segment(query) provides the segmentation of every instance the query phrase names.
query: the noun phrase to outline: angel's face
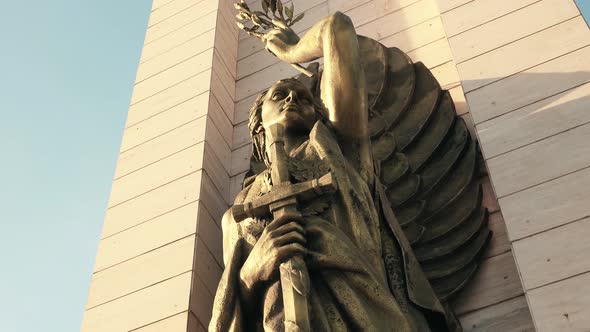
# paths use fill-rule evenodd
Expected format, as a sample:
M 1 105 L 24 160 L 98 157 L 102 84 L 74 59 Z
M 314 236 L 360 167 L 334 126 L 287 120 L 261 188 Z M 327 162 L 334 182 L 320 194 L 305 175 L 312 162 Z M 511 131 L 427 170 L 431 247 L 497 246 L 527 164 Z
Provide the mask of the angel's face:
M 288 81 L 286 82 L 280 82 L 274 85 L 267 93 L 263 102 L 261 115 L 264 128 L 267 129 L 273 124 L 279 123 L 288 131 L 302 132 L 311 130 L 317 119 L 313 103 L 313 97 L 308 89 L 302 84 L 296 81 Z

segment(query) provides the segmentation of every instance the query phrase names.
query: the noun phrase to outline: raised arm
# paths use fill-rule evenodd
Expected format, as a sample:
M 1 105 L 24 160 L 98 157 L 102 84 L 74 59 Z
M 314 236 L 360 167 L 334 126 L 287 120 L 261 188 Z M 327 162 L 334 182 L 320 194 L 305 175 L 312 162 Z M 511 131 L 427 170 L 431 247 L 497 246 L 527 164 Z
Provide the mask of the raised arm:
M 300 39 L 288 28 L 284 27 L 279 31 L 273 31 L 266 35 L 267 49 L 283 60 L 289 63 L 301 63 L 313 61 L 319 58 L 324 57 L 324 69 L 321 85 L 321 98 L 329 113 L 329 119 L 340 140 L 345 153 L 353 152 L 359 154 L 360 166 L 371 173 L 371 160 L 369 149 L 367 96 L 365 76 L 360 59 L 359 42 L 353 25 L 350 19 L 344 14 L 338 12 L 328 17 L 323 19 L 315 25 Z

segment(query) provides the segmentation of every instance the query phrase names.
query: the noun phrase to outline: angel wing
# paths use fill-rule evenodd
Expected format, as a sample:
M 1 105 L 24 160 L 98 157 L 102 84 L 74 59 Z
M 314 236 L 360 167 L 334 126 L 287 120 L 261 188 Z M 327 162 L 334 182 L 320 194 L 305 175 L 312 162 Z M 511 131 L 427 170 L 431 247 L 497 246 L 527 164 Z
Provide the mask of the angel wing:
M 369 98 L 369 131 L 371 135 L 373 154 L 381 181 L 387 188 L 386 192 L 392 208 L 414 250 L 416 256 L 439 298 L 445 304 L 466 285 L 476 272 L 482 255 L 492 235 L 488 227 L 488 211 L 482 205 L 482 188 L 478 178 L 480 153 L 476 141 L 471 137 L 463 119 L 457 116 L 453 101 L 448 91 L 442 89 L 434 76 L 421 62 L 413 63 L 405 53 L 396 48 L 388 48 L 371 39 L 359 36 Z M 317 79 L 302 76 L 298 78 L 319 95 Z M 312 64 L 311 70 L 318 72 L 318 64 Z
M 449 92 L 442 89 L 432 73 L 421 62 L 413 63 L 408 56 L 397 48 L 388 48 L 376 42 L 365 38 L 362 44 L 371 46 L 362 48 L 367 79 L 372 82 L 369 86 L 369 127 L 375 161 L 380 166 L 379 177 L 387 189 L 386 193 L 393 209 L 425 272 L 439 298 L 445 302 L 460 291 L 473 276 L 478 267 L 482 255 L 492 235 L 487 226 L 488 212 L 482 205 L 482 188 L 477 176 L 480 154 L 476 141 L 471 137 L 463 119 L 456 115 L 454 104 Z

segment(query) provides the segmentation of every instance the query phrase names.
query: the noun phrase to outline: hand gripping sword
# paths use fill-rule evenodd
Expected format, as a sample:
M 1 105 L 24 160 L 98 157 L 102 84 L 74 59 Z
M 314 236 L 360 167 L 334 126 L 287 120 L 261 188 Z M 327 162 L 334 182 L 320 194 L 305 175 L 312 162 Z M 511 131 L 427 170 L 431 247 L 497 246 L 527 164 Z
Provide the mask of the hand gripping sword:
M 271 177 L 273 186 L 270 192 L 250 202 L 240 205 L 234 205 L 231 210 L 235 220 L 239 222 L 249 217 L 254 217 L 271 213 L 274 219 L 291 220 L 301 220 L 302 215 L 297 207 L 298 202 L 308 201 L 320 195 L 336 191 L 336 184 L 330 172 L 320 178 L 300 183 L 292 184 L 290 180 L 289 167 L 289 160 L 284 147 L 284 129 L 282 125 L 276 124 L 269 128 L 266 139 L 270 141 L 268 153 L 271 161 Z M 285 327 L 285 332 L 310 332 L 310 327 L 308 301 L 310 283 L 308 271 L 302 256 L 295 256 L 280 265 L 280 278 L 284 305 Z

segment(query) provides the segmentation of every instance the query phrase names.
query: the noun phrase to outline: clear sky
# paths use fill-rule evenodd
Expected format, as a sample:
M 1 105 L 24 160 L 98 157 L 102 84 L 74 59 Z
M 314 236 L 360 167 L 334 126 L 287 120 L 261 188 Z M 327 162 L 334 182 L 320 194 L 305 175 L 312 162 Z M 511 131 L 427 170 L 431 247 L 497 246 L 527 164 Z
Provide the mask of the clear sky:
M 586 22 L 590 25 L 590 0 L 575 0 L 576 4 L 577 2 L 578 7 L 582 13 L 582 14 L 585 18 Z
M 149 0 L 60 0 L 1 1 L 0 26 L 0 170 L 0 332 L 36 331 L 53 332 L 79 331 L 90 279 L 129 102 L 151 5 Z

